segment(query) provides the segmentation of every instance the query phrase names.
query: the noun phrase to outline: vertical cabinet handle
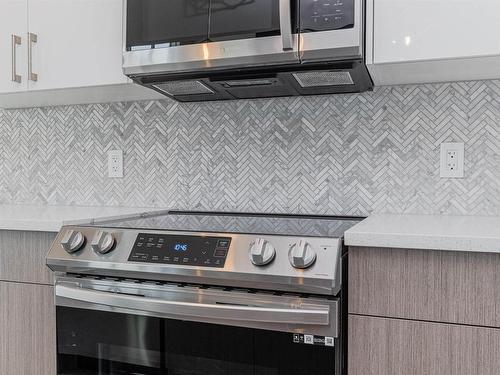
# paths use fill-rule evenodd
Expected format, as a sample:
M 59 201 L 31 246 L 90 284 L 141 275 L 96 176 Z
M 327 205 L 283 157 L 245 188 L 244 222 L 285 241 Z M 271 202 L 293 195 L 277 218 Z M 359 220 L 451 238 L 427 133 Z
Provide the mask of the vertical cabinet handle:
M 11 35 L 12 47 L 12 76 L 11 78 L 12 82 L 21 83 L 22 79 L 21 75 L 18 75 L 17 72 L 16 68 L 17 64 L 17 46 L 20 46 L 22 42 L 20 36 L 15 35 Z
M 28 40 L 29 38 L 28 45 L 28 74 L 29 80 L 34 81 L 34 82 L 38 81 L 38 74 L 34 73 L 33 72 L 33 44 L 36 43 L 38 38 L 36 34 L 30 32 L 29 34 L 28 32 Z
M 288 51 L 293 50 L 293 41 L 291 19 L 291 7 L 290 0 L 279 0 L 279 10 L 280 24 L 280 28 L 282 39 L 283 51 Z

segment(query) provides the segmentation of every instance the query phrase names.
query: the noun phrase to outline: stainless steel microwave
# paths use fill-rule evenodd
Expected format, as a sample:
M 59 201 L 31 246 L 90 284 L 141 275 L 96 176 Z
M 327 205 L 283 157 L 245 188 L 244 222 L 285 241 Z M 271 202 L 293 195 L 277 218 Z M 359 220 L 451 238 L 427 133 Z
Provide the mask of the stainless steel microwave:
M 125 9 L 124 51 L 123 64 L 124 73 L 139 83 L 180 100 L 206 100 L 269 96 L 300 95 L 323 93 L 365 91 L 373 86 L 364 62 L 364 0 L 126 0 Z

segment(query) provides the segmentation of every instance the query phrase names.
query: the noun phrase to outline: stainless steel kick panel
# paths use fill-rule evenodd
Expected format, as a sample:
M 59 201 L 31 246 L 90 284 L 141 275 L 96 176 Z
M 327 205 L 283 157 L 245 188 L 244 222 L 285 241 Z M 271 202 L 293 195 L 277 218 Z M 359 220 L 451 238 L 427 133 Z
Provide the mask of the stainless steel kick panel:
M 56 304 L 62 306 L 158 317 L 253 328 L 296 333 L 306 332 L 312 334 L 334 337 L 338 337 L 338 301 L 318 298 L 305 298 L 294 296 L 282 296 L 260 293 L 250 293 L 243 291 L 228 291 L 215 288 L 202 289 L 194 286 L 158 285 L 120 281 L 81 279 L 65 277 L 57 279 L 55 288 Z

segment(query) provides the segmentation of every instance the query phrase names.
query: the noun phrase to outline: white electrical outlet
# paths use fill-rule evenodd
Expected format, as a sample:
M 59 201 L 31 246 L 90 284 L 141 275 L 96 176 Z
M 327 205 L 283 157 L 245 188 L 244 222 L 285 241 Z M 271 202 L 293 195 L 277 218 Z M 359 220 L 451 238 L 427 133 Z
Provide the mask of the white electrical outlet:
M 442 143 L 441 148 L 440 176 L 443 178 L 464 178 L 464 143 Z
M 108 152 L 108 177 L 113 178 L 123 178 L 123 154 L 122 150 L 111 150 L 109 151 Z

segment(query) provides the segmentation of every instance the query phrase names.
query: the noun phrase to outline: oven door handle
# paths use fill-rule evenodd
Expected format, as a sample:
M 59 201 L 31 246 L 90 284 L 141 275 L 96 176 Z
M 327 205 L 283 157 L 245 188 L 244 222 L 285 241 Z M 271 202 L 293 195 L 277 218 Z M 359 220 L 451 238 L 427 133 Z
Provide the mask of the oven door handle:
M 283 51 L 289 51 L 293 50 L 293 40 L 291 18 L 291 3 L 290 5 L 291 0 L 279 0 L 280 31 L 282 39 Z
M 55 289 L 56 297 L 60 297 L 87 303 L 102 305 L 154 314 L 160 314 L 180 318 L 195 318 L 202 319 L 274 323 L 272 324 L 320 325 L 329 326 L 329 310 L 327 306 L 309 305 L 305 304 L 299 308 L 282 308 L 272 307 L 208 303 L 189 302 L 174 300 L 168 300 L 108 292 L 82 288 L 78 286 L 56 285 Z

